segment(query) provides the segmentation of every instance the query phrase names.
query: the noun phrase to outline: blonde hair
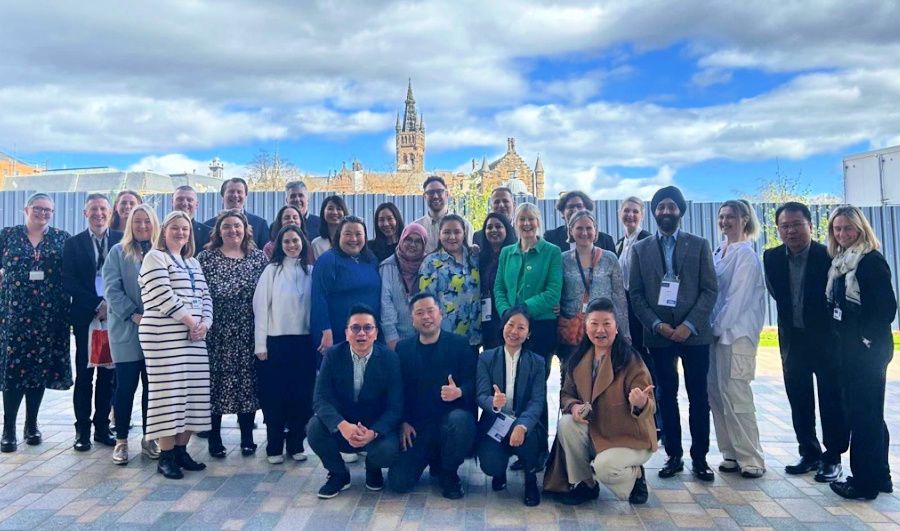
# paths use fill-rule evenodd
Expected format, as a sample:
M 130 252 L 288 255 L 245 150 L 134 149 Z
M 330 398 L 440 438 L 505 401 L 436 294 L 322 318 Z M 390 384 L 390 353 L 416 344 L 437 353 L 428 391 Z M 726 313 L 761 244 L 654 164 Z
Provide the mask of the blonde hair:
M 138 246 L 133 234 L 133 224 L 134 214 L 140 211 L 146 213 L 150 221 L 152 227 L 151 232 L 150 242 L 154 242 L 159 238 L 160 232 L 160 223 L 153 207 L 147 204 L 141 204 L 134 208 L 126 221 L 125 230 L 120 243 L 123 249 L 123 255 L 127 258 L 132 259 L 139 262 L 137 254 Z
M 729 207 L 741 218 L 747 220 L 743 230 L 743 234 L 749 239 L 755 239 L 759 232 L 760 225 L 754 209 L 747 200 L 740 199 L 734 200 L 727 200 L 720 205 L 719 211 L 725 207 Z
M 521 204 L 516 208 L 513 220 L 514 228 L 519 217 L 524 214 L 531 214 L 536 218 L 538 226 L 536 233 L 538 238 L 543 237 L 543 224 L 540 210 L 535 204 L 526 202 Z
M 169 213 L 165 218 L 161 226 L 156 242 L 155 248 L 163 251 L 167 250 L 165 242 L 165 232 L 168 226 L 176 219 L 183 219 L 187 222 L 190 229 L 190 238 L 187 244 L 182 248 L 180 253 L 183 258 L 190 258 L 194 255 L 195 247 L 192 220 L 185 212 L 175 210 Z
M 623 200 L 619 208 L 619 212 L 621 212 L 625 204 L 629 203 L 633 203 L 637 205 L 640 212 L 644 215 L 644 202 L 639 198 L 635 196 L 630 196 Z
M 834 257 L 845 249 L 840 246 L 833 235 L 833 228 L 834 220 L 839 216 L 844 216 L 859 231 L 859 236 L 853 247 L 861 245 L 866 247 L 870 250 L 879 250 L 881 245 L 871 225 L 861 210 L 857 207 L 850 205 L 845 205 L 836 208 L 829 216 L 828 227 L 827 249 L 830 256 Z

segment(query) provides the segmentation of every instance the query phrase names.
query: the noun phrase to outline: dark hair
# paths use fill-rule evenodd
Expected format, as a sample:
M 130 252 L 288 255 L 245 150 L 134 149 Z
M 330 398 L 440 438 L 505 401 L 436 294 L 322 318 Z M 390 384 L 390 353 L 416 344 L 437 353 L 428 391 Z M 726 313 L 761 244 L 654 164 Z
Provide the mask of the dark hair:
M 308 253 L 310 246 L 308 238 L 299 226 L 290 224 L 279 229 L 275 238 L 273 251 L 270 263 L 276 264 L 281 267 L 286 256 L 283 249 L 283 236 L 289 232 L 294 232 L 299 235 L 302 245 L 301 251 L 299 257 L 301 267 L 305 273 L 309 274 Z
M 196 193 L 196 190 L 190 185 L 184 184 L 186 185 L 181 185 L 177 187 L 174 191 L 176 193 L 182 191 L 190 191 Z
M 119 192 L 116 196 L 115 200 L 111 206 L 113 210 L 109 225 L 114 230 L 119 230 L 119 225 L 123 223 L 123 221 L 119 215 L 116 206 L 123 195 L 133 195 L 137 200 L 138 204 L 143 204 L 142 198 L 136 191 L 126 189 Z M 124 224 L 121 229 L 124 231 Z
M 410 300 L 409 305 L 410 311 L 416 303 L 421 300 L 427 299 L 429 298 L 433 300 L 437 303 L 437 299 L 436 299 L 435 295 L 429 292 L 419 292 L 414 295 Z
M 611 347 L 610 360 L 612 364 L 614 376 L 627 367 L 633 360 L 642 361 L 639 355 L 621 333 L 618 333 Z M 569 377 L 572 377 L 575 368 L 587 353 L 593 352 L 593 345 L 586 333 L 575 353 L 566 362 Z M 615 318 L 615 305 L 609 298 L 601 297 L 590 302 L 585 313 L 585 317 L 594 312 L 608 312 Z
M 495 193 L 500 192 L 504 192 L 510 194 L 511 196 L 515 196 L 514 195 L 511 189 L 507 186 L 498 186 L 493 189 L 490 194 L 491 196 Z
M 376 323 L 376 327 L 378 324 L 378 320 L 376 315 L 374 311 L 370 306 L 363 304 L 358 303 L 351 306 L 348 313 L 347 318 L 345 325 L 349 325 L 350 318 L 351 318 L 355 315 L 370 315 Z
M 273 222 L 270 227 L 270 235 L 271 241 L 275 242 L 275 236 L 281 229 L 283 227 L 282 222 L 282 217 L 285 210 L 289 209 L 293 209 L 299 214 L 300 220 L 299 228 L 306 234 L 306 221 L 302 213 L 299 208 L 292 205 L 284 205 L 279 209 Z
M 256 249 L 256 245 L 253 235 L 253 231 L 246 215 L 243 211 L 236 209 L 221 210 L 216 219 L 214 226 L 210 232 L 209 236 L 209 240 L 205 246 L 205 249 L 212 250 L 220 248 L 224 243 L 221 234 L 221 226 L 225 218 L 234 217 L 239 218 L 244 226 L 245 234 L 240 246 L 242 251 L 247 254 Z
M 362 225 L 364 234 L 363 245 L 359 257 L 365 262 L 373 262 L 378 263 L 377 258 L 367 245 L 368 237 L 367 229 L 363 219 L 352 215 L 346 215 L 341 220 L 335 233 L 332 243 L 332 249 L 337 253 L 343 256 L 348 256 L 341 248 L 339 243 L 341 231 L 346 224 L 354 223 Z
M 328 224 L 325 220 L 325 210 L 329 203 L 333 203 L 341 209 L 346 217 L 350 213 L 343 199 L 337 195 L 331 195 L 324 199 L 320 207 L 320 217 L 322 220 L 319 227 L 319 232 L 318 236 L 324 238 L 322 239 L 330 240 L 330 235 L 328 229 Z
M 245 192 L 245 195 L 249 193 L 248 183 L 242 178 L 238 177 L 234 177 L 224 181 L 220 187 L 220 196 L 224 197 L 225 192 L 228 185 L 233 183 L 237 183 L 242 184 Z
M 510 222 L 506 216 L 495 212 L 490 212 L 486 217 L 482 227 L 482 233 L 485 234 L 483 244 L 479 252 L 479 270 L 483 273 L 491 262 L 498 259 L 499 253 L 495 254 L 491 245 L 487 240 L 486 235 L 486 227 L 489 220 L 496 219 L 503 225 L 506 231 L 506 237 L 500 248 L 515 244 L 517 240 L 516 234 Z
M 441 176 L 437 175 L 429 175 L 425 180 L 423 184 L 423 190 L 425 190 L 430 183 L 434 182 L 438 182 L 446 188 L 447 186 L 445 180 Z
M 502 315 L 501 320 L 501 330 L 505 327 L 508 321 L 515 315 L 521 315 L 529 322 L 529 330 L 532 321 L 532 317 L 526 306 L 523 304 L 517 304 L 507 309 Z
M 594 208 L 594 202 L 586 193 L 578 190 L 567 192 L 561 196 L 557 202 L 556 208 L 560 213 L 564 212 L 567 203 L 574 198 L 580 198 L 584 204 L 585 208 L 589 211 L 593 212 Z
M 775 212 L 775 222 L 777 225 L 781 213 L 786 211 L 789 212 L 801 213 L 808 222 L 812 223 L 811 213 L 808 207 L 802 203 L 793 201 L 789 201 L 778 207 Z
M 399 237 L 405 227 L 401 212 L 395 204 L 391 202 L 386 202 L 379 205 L 376 209 L 374 215 L 374 223 L 373 228 L 374 236 L 374 240 L 381 241 L 386 241 L 386 238 L 378 226 L 378 217 L 381 211 L 386 209 L 390 211 L 397 222 L 396 233 L 399 242 Z
M 462 226 L 463 232 L 463 236 L 462 245 L 465 249 L 469 249 L 468 240 L 468 235 L 467 233 L 468 229 L 464 219 L 459 214 L 447 214 L 440 220 L 439 227 L 438 244 L 437 249 L 443 249 L 440 239 L 440 232 L 445 224 L 451 222 L 458 222 Z
M 107 196 L 101 193 L 91 193 L 86 196 L 84 204 L 86 208 L 88 203 L 94 200 L 101 200 L 101 199 L 106 201 L 108 205 L 110 204 L 109 200 Z

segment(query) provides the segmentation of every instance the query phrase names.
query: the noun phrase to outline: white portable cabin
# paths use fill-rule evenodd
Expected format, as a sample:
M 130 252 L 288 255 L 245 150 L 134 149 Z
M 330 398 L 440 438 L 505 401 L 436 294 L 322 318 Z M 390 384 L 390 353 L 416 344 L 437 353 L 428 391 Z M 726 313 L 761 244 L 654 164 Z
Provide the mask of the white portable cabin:
M 848 156 L 843 159 L 844 193 L 844 200 L 849 204 L 860 206 L 871 206 L 900 205 L 900 145 L 888 148 Z

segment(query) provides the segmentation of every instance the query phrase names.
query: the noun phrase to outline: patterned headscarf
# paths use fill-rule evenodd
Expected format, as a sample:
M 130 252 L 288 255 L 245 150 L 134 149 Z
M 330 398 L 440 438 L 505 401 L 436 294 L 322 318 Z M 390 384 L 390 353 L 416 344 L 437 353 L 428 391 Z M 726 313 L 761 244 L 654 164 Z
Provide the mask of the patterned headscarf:
M 404 228 L 401 234 L 395 253 L 402 280 L 407 289 L 407 293 L 412 295 L 418 292 L 418 284 L 417 280 L 419 269 L 425 257 L 425 247 L 423 247 L 421 255 L 417 256 L 409 256 L 404 253 L 404 240 L 411 235 L 420 235 L 426 247 L 428 242 L 428 237 L 426 229 L 421 225 L 417 223 L 411 223 Z

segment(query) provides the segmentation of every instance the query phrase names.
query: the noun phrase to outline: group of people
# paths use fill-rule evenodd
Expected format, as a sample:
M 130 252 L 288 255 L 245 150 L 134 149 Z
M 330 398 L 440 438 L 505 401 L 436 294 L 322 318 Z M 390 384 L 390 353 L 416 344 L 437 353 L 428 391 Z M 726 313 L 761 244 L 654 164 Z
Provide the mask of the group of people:
M 600 230 L 589 195 L 577 190 L 562 195 L 556 205 L 566 224 L 545 231 L 540 210 L 532 203 L 518 204 L 509 188 L 495 188 L 481 231 L 448 209 L 450 193 L 442 178 L 430 175 L 422 186 L 427 215 L 407 224 L 396 206 L 387 202 L 375 209 L 371 239 L 365 220 L 353 215 L 340 195 L 323 199 L 318 217 L 309 212 L 309 194 L 302 181 L 287 184 L 284 205 L 271 223 L 246 211 L 247 183 L 237 177 L 222 184 L 223 210 L 205 223 L 196 222 L 197 195 L 188 185 L 178 188 L 164 221 L 133 190 L 120 193 L 113 204 L 102 194 L 89 194 L 83 207 L 88 228 L 74 237 L 50 226 L 55 204 L 45 193 L 27 199 L 24 224 L 0 230 L 3 279 L 0 291 L 0 383 L 5 407 L 1 451 L 17 450 L 16 420 L 23 397 L 26 403 L 25 443 L 41 444 L 37 417 L 44 390 L 72 387 L 68 331 L 75 336 L 75 451 L 89 451 L 93 441 L 113 447 L 112 462 L 127 465 L 131 411 L 139 380 L 142 384 L 142 455 L 159 460 L 157 470 L 169 479 L 206 467 L 186 451 L 193 433 L 205 433 L 211 458 L 227 457 L 221 433 L 223 415 L 237 414 L 242 455 L 256 453 L 253 431 L 257 409 L 264 413 L 267 462 L 306 461 L 305 442 L 329 473 L 318 497 L 331 499 L 351 484 L 347 463 L 365 454 L 366 489 L 410 492 L 428 468 L 448 499 L 464 496 L 458 468 L 473 455 L 497 491 L 507 488 L 507 469 L 524 472 L 523 502 L 532 507 L 542 500 L 537 475 L 543 469 L 543 491 L 558 493 L 561 502 L 576 505 L 597 498 L 601 482 L 621 498 L 640 505 L 649 497 L 644 467 L 662 441 L 667 457 L 659 477 L 669 478 L 684 470 L 677 365 L 680 358 L 689 402 L 691 472 L 702 481 L 715 480 L 708 462 L 711 414 L 722 461 L 717 470 L 756 479 L 766 472 L 751 387 L 768 291 L 776 301 L 785 383 L 802 459 L 785 470 L 791 475 L 811 472 L 843 497 L 869 499 L 892 490 L 884 409 L 886 367 L 892 356 L 891 323 L 898 313 L 888 266 L 867 218 L 855 206 L 836 207 L 829 220 L 827 247 L 812 240 L 811 211 L 801 203 L 784 203 L 774 216 L 783 245 L 767 250 L 761 263 L 753 246 L 759 226 L 753 207 L 744 200 L 725 201 L 717 213 L 722 242 L 714 252 L 706 240 L 679 228 L 688 206 L 680 190 L 670 186 L 657 191 L 649 205 L 657 233 L 644 231 L 644 201 L 630 196 L 618 210 L 625 234 L 618 242 Z M 554 354 L 561 360 L 561 387 L 556 438 L 548 445 L 547 383 Z M 88 364 L 95 330 L 107 330 L 113 368 Z M 825 451 L 816 437 L 813 375 L 816 380 Z M 852 476 L 841 480 L 841 456 L 849 447 Z

